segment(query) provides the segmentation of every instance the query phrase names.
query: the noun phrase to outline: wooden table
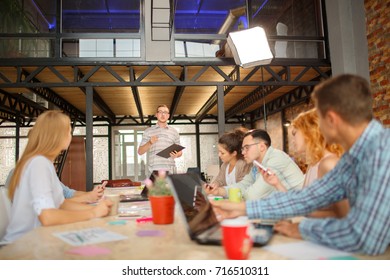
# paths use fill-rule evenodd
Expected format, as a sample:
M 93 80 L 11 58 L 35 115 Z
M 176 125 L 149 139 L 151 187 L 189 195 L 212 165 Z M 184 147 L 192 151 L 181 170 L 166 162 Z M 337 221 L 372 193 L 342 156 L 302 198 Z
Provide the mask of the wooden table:
M 135 220 L 127 220 L 126 225 L 113 225 L 108 223 L 117 219 L 113 216 L 88 221 L 64 225 L 47 227 L 40 227 L 28 233 L 15 242 L 0 249 L 0 259 L 52 259 L 56 260 L 69 259 L 118 259 L 122 260 L 133 259 L 141 260 L 148 259 L 176 259 L 180 260 L 193 259 L 204 260 L 208 259 L 213 260 L 221 260 L 226 259 L 222 246 L 217 246 L 199 245 L 191 240 L 187 234 L 185 225 L 176 211 L 175 222 L 170 225 L 155 225 L 152 223 L 137 224 Z M 97 246 L 110 249 L 111 253 L 105 255 L 89 256 L 88 257 L 71 254 L 67 252 L 74 247 L 54 236 L 53 233 L 74 230 L 88 229 L 86 228 L 98 227 L 127 236 L 128 238 L 124 240 L 93 244 Z M 287 259 L 285 257 L 260 248 L 253 248 L 250 255 L 250 259 L 266 260 L 283 259 Z M 141 230 L 162 230 L 165 234 L 161 237 L 141 237 L 137 236 L 137 232 Z M 275 234 L 269 245 L 281 244 L 289 242 L 296 242 L 297 240 Z M 385 255 L 374 257 L 359 255 L 355 255 L 359 258 L 366 259 L 390 259 L 390 249 L 388 249 Z

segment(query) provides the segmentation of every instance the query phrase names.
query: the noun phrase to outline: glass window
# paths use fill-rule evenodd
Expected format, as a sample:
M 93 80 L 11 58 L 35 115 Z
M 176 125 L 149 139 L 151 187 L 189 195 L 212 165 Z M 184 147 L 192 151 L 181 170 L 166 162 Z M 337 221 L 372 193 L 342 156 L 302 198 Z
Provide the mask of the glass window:
M 9 172 L 15 165 L 15 143 L 16 143 L 15 139 L 0 139 L 0 185 L 4 185 L 5 182 Z
M 73 33 L 86 32 L 132 33 L 138 33 L 140 28 L 140 0 L 134 0 L 130 1 L 124 0 L 111 0 L 109 1 L 99 0 L 77 1 L 71 0 L 62 0 L 63 6 L 62 12 L 63 22 L 63 32 Z
M 204 34 L 217 34 L 221 32 L 225 33 L 233 28 L 237 29 L 238 24 L 238 20 L 241 16 L 245 16 L 246 0 L 218 0 L 208 1 L 186 0 L 178 0 L 177 2 L 174 20 L 175 32 L 180 33 L 195 34 L 193 33 Z M 236 10 L 234 18 L 231 20 L 228 16 L 233 10 Z M 224 24 L 229 27 L 226 31 L 221 28 Z
M 96 184 L 97 183 L 101 182 L 101 180 L 106 179 L 108 179 L 109 175 L 108 176 L 109 166 L 108 154 L 109 150 L 108 143 L 108 139 L 104 137 L 96 137 L 94 138 L 93 139 L 93 158 L 94 162 L 93 167 L 93 180 Z
M 1 128 L 0 131 L 0 136 L 15 136 L 16 134 L 16 128 Z
M 203 133 L 218 133 L 218 125 L 216 124 L 203 124 L 201 125 L 200 126 L 200 132 Z
M 200 143 L 202 143 L 200 152 L 202 172 L 206 172 L 207 168 L 208 167 L 206 166 L 219 164 L 218 149 L 217 145 L 218 141 L 218 135 L 201 135 L 200 138 Z
M 186 172 L 188 167 L 197 167 L 197 160 L 196 155 L 197 151 L 196 146 L 196 136 L 194 135 L 181 135 L 180 137 L 180 141 L 181 145 L 185 147 L 185 148 L 181 157 L 175 160 L 177 169 L 177 173 L 184 173 Z

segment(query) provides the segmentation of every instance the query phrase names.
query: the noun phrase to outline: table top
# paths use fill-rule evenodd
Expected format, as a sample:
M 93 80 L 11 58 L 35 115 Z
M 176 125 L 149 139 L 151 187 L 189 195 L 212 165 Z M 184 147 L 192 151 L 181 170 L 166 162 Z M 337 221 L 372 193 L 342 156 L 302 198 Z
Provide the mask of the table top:
M 112 216 L 81 222 L 63 225 L 37 228 L 28 233 L 13 243 L 0 248 L 0 259 L 37 259 L 41 260 L 48 259 L 58 260 L 65 259 L 116 259 L 120 260 L 135 259 L 139 260 L 154 259 L 169 260 L 173 259 L 184 260 L 189 259 L 208 260 L 221 260 L 226 259 L 222 246 L 206 245 L 199 245 L 190 239 L 187 233 L 185 224 L 176 210 L 174 223 L 169 225 L 156 225 L 151 222 L 145 223 L 137 223 L 134 218 L 126 220 L 125 224 L 116 225 L 114 221 L 118 221 L 118 217 Z M 108 253 L 99 255 L 85 256 L 75 254 L 68 252 L 76 247 L 63 241 L 53 234 L 60 232 L 81 230 L 96 227 L 106 229 L 106 230 L 126 236 L 127 239 L 93 244 L 95 246 L 108 249 Z M 264 260 L 287 259 L 285 256 L 266 250 L 262 247 L 257 247 L 252 249 L 250 259 Z M 298 240 L 275 234 L 268 245 L 284 244 L 298 241 Z M 390 259 L 390 248 L 385 254 L 380 256 L 372 257 L 364 255 L 353 255 L 360 259 Z M 140 231 L 150 231 L 150 230 L 164 233 L 160 236 L 139 236 Z M 148 207 L 149 202 L 137 202 L 137 205 L 142 206 Z M 123 207 L 133 207 L 134 203 L 124 203 Z

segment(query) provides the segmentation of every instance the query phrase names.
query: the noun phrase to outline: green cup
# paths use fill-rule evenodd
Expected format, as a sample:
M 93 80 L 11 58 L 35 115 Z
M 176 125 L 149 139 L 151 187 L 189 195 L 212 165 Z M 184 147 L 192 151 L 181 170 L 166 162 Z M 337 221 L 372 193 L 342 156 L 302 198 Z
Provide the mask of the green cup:
M 228 191 L 229 201 L 234 202 L 241 202 L 241 189 L 237 187 L 231 187 L 233 188 L 229 188 Z

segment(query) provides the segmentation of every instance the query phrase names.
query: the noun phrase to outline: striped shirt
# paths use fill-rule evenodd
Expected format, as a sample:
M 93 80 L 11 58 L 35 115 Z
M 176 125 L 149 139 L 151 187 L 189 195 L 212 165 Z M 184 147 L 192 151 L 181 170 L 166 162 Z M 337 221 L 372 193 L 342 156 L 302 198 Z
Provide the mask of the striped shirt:
M 153 144 L 150 148 L 147 153 L 147 159 L 149 175 L 151 174 L 153 170 L 159 170 L 164 169 L 174 173 L 175 163 L 174 159 L 170 156 L 168 159 L 155 155 L 172 144 L 176 144 L 180 145 L 180 139 L 179 134 L 176 129 L 168 125 L 165 127 L 161 127 L 157 124 L 150 127 L 145 130 L 143 136 L 140 146 L 144 145 L 149 141 L 152 136 L 158 136 L 158 141 Z
M 349 199 L 350 207 L 350 213 L 343 219 L 328 218 L 322 219 L 313 219 L 309 218 L 302 221 L 299 226 L 301 236 L 305 239 L 334 248 L 352 252 L 360 252 L 373 255 L 384 253 L 390 243 L 390 130 L 383 128 L 378 121 L 373 119 L 349 151 L 344 154 L 334 169 L 329 172 L 322 178 L 314 182 L 309 186 L 300 191 L 292 191 L 285 193 L 278 193 L 267 199 L 255 201 L 246 201 L 247 213 L 250 218 L 279 219 L 295 216 L 305 215 L 313 211 L 345 198 Z

